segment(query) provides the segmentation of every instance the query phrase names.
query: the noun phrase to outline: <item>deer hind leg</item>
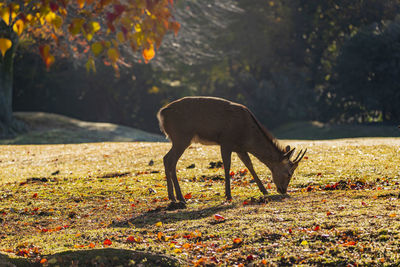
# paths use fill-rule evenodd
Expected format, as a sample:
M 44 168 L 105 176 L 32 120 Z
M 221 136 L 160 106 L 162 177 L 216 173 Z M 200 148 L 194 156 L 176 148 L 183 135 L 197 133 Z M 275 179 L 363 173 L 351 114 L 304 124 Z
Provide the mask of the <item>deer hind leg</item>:
M 171 164 L 171 163 L 173 160 L 172 158 L 174 157 L 172 149 L 163 157 L 164 164 L 166 177 L 167 183 L 168 197 L 170 201 L 175 202 L 176 202 L 176 199 L 174 193 L 174 188 L 172 179 Z
M 182 194 L 177 177 L 176 172 L 176 166 L 179 159 L 185 150 L 190 144 L 190 140 L 184 143 L 180 142 L 180 146 L 173 143 L 171 150 L 164 156 L 164 163 L 167 180 L 168 194 L 169 199 L 174 202 L 176 201 L 173 191 L 174 187 L 177 199 L 182 202 L 186 202 Z
M 253 165 L 249 156 L 247 152 L 237 152 L 237 154 L 241 160 L 249 170 L 257 184 L 257 185 L 262 193 L 265 195 L 269 194 L 268 193 L 268 192 L 263 185 L 261 180 L 258 177 L 253 167 Z
M 221 145 L 221 154 L 224 167 L 225 175 L 225 195 L 227 199 L 228 200 L 232 200 L 230 182 L 230 171 L 231 159 L 231 155 L 232 151 L 228 149 Z

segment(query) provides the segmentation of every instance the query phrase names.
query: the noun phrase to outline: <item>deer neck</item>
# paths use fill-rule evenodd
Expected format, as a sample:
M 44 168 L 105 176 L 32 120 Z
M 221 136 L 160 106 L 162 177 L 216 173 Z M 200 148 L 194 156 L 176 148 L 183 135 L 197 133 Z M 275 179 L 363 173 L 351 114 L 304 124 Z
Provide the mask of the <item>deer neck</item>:
M 256 145 L 252 151 L 248 151 L 252 154 L 259 160 L 265 164 L 268 168 L 272 169 L 279 164 L 282 160 L 283 153 L 278 144 L 276 140 L 268 140 L 268 142 L 264 142 L 264 145 L 259 145 L 261 144 Z

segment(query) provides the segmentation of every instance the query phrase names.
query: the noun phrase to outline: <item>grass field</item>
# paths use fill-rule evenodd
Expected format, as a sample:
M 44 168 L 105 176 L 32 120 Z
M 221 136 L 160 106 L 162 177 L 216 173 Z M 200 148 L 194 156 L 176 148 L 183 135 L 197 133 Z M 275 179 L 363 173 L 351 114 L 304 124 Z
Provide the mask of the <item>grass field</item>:
M 294 264 L 344 266 L 349 264 L 395 266 L 400 265 L 400 138 L 371 138 L 327 141 L 284 141 L 300 149 L 308 147 L 308 152 L 297 170 L 289 188 L 289 197 L 280 197 L 270 181 L 270 173 L 264 165 L 253 159 L 256 169 L 271 194 L 264 199 L 237 157 L 233 157 L 232 202 L 226 202 L 224 196 L 223 169 L 209 168 L 211 162 L 220 161 L 219 147 L 194 145 L 187 150 L 178 164 L 178 176 L 188 204 L 186 209 L 172 211 L 164 209 L 168 205 L 162 158 L 170 147 L 170 143 L 103 143 L 60 145 L 0 145 L 0 262 L 30 266 L 34 263 L 40 266 L 100 266 L 128 266 L 139 263 L 150 266 L 159 265 L 269 265 L 273 266 Z

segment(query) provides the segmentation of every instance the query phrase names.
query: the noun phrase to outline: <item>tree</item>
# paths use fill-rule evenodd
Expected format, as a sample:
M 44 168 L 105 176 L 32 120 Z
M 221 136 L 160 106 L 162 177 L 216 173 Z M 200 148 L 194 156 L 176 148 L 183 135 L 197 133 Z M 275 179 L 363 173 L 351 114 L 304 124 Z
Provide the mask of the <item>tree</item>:
M 1 54 L 0 63 L 0 136 L 6 136 L 12 134 L 19 129 L 20 125 L 12 116 L 13 64 L 15 52 L 21 42 L 29 42 L 38 44 L 40 55 L 48 68 L 54 63 L 56 54 L 78 58 L 85 58 L 87 70 L 95 71 L 95 58 L 103 60 L 105 64 L 112 65 L 118 75 L 118 65 L 124 63 L 120 53 L 120 46 L 127 43 L 133 51 L 141 51 L 143 60 L 147 63 L 155 56 L 155 52 L 160 46 L 165 34 L 170 31 L 178 32 L 180 25 L 174 18 L 172 14 L 173 0 L 138 0 L 134 1 L 114 0 L 103 0 L 99 1 L 89 0 L 19 0 L 15 1 L 3 0 L 0 4 L 0 50 Z
M 337 61 L 335 82 L 333 84 L 334 91 L 337 95 L 340 102 L 340 107 L 345 111 L 343 115 L 344 119 L 356 119 L 361 122 L 366 122 L 379 119 L 385 121 L 391 121 L 397 123 L 400 118 L 400 109 L 398 104 L 400 100 L 400 17 L 393 21 L 388 21 L 380 25 L 376 23 L 362 29 L 356 34 L 347 40 L 342 48 Z

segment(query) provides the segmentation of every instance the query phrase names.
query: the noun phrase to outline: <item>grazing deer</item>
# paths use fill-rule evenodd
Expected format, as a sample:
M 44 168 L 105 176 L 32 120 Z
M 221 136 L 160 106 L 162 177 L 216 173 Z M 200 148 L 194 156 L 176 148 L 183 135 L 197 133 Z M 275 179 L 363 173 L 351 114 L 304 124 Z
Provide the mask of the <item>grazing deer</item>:
M 185 97 L 171 103 L 160 109 L 157 115 L 160 124 L 160 128 L 172 142 L 172 149 L 163 157 L 167 182 L 168 196 L 172 202 L 177 202 L 173 191 L 175 187 L 176 197 L 180 202 L 185 203 L 176 174 L 176 166 L 177 162 L 187 147 L 193 142 L 197 142 L 208 145 L 213 144 L 220 145 L 225 174 L 225 194 L 227 199 L 231 201 L 230 175 L 231 153 L 235 152 L 251 173 L 260 190 L 264 195 L 269 194 L 255 172 L 248 153 L 252 154 L 271 170 L 273 180 L 279 193 L 286 194 L 288 185 L 295 170 L 306 152 L 300 151 L 294 161 L 290 160 L 294 151 L 288 145 L 285 149 L 279 145 L 277 140 L 265 129 L 248 108 L 243 105 L 231 102 L 220 98 L 210 97 Z

